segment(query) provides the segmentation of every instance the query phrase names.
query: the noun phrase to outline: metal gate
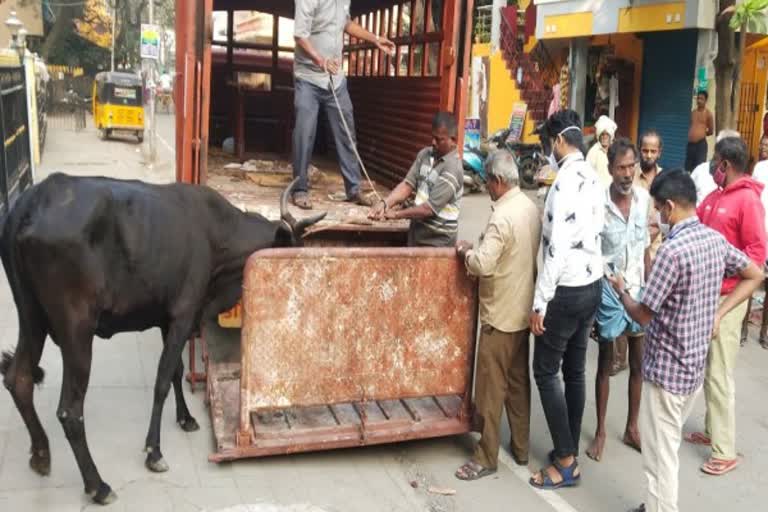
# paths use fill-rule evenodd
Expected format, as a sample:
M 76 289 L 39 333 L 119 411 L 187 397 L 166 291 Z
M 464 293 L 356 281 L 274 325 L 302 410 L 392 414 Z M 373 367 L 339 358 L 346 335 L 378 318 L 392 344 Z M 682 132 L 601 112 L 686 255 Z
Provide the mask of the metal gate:
M 749 147 L 749 154 L 753 155 L 757 154 L 757 147 L 751 147 L 755 145 L 754 135 L 756 119 L 760 109 L 759 105 L 758 84 L 753 82 L 742 82 L 741 89 L 738 123 L 738 130 L 744 141 L 746 141 Z
M 30 139 L 27 114 L 25 74 L 22 67 L 12 67 L 8 68 L 0 68 L 0 135 L 4 144 L 0 153 L 0 215 L 5 215 L 23 190 L 32 184 L 30 149 Z

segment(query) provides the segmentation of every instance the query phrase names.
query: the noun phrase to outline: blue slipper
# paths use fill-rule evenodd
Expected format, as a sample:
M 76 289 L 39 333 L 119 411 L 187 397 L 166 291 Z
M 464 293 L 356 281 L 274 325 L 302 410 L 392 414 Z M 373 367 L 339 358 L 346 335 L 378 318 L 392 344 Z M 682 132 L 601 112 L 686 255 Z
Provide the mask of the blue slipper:
M 564 467 L 556 459 L 552 461 L 555 468 L 562 477 L 562 481 L 554 483 L 545 468 L 538 472 L 541 478 L 541 483 L 537 482 L 532 476 L 529 482 L 533 487 L 544 490 L 553 490 L 568 487 L 574 487 L 580 484 L 581 474 L 574 474 L 578 466 L 576 459 L 569 467 Z

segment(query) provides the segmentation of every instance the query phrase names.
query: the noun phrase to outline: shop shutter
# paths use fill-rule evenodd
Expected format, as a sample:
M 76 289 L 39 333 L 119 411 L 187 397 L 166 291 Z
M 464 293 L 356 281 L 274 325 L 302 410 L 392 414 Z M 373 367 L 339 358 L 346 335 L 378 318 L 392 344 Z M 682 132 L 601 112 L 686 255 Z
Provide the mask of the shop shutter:
M 661 165 L 665 168 L 682 167 L 684 163 L 693 94 L 697 45 L 697 30 L 679 30 L 673 31 L 648 33 L 644 35 L 644 50 L 640 107 L 640 134 L 649 129 L 654 128 L 661 134 L 664 143 Z

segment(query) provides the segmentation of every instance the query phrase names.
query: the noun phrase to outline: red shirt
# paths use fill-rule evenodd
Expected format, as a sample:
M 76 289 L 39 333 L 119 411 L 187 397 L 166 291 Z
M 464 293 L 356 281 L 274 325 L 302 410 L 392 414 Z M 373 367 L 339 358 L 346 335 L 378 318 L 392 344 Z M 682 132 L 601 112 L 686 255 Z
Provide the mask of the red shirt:
M 742 251 L 761 268 L 766 263 L 766 244 L 765 211 L 760 198 L 763 188 L 762 184 L 746 175 L 723 189 L 719 188 L 708 195 L 697 209 L 698 216 L 702 223 L 722 234 L 730 244 Z M 723 279 L 721 295 L 726 295 L 732 292 L 741 279 L 739 275 Z

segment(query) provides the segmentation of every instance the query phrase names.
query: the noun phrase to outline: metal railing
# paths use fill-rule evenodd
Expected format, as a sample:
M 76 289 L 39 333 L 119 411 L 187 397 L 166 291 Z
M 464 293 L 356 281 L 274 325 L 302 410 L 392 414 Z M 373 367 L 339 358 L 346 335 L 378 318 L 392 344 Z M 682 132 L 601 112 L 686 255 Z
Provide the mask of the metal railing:
M 492 20 L 492 5 L 483 5 L 481 6 L 477 6 L 475 10 L 475 21 L 473 29 L 473 40 L 477 43 L 489 43 L 491 38 Z
M 0 154 L 0 215 L 6 215 L 22 191 L 32 184 L 30 141 L 26 99 L 26 82 L 24 69 L 20 67 L 0 68 L 0 136 L 3 142 Z

